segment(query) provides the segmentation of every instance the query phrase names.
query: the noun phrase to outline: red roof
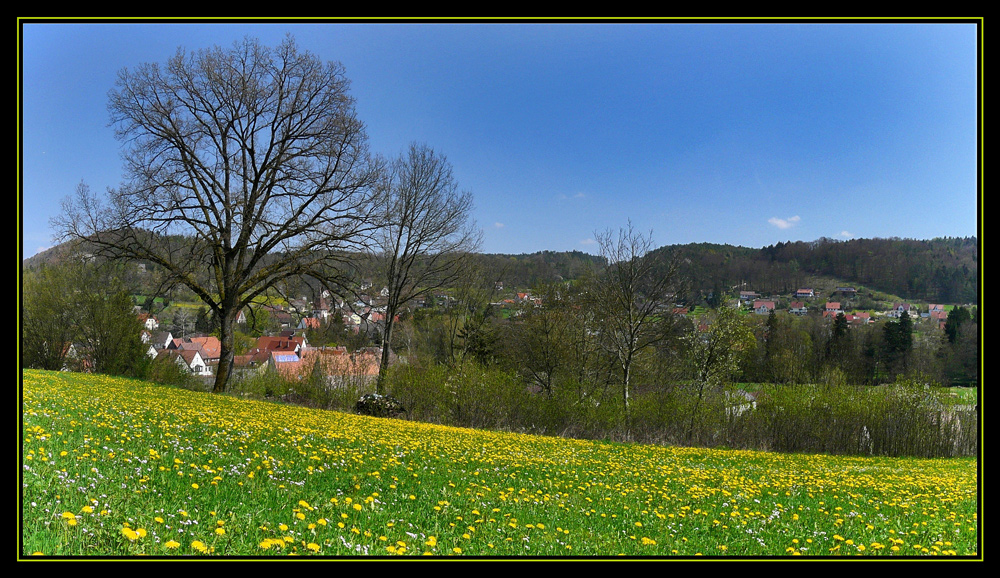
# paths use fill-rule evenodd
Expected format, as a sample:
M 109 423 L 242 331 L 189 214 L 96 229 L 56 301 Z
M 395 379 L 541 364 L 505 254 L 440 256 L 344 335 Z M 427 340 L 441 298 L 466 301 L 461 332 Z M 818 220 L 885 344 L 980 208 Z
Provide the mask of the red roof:
M 303 347 L 305 341 L 300 337 L 262 336 L 258 338 L 257 345 L 258 349 L 269 351 L 288 352 L 294 352 Z

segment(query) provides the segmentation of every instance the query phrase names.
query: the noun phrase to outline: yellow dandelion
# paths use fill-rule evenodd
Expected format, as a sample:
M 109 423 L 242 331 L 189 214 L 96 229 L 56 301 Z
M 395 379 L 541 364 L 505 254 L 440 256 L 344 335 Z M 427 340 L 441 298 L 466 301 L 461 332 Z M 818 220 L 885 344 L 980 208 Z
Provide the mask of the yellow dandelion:
M 177 549 L 180 545 L 179 543 L 173 540 L 171 540 L 167 542 L 163 545 L 168 549 Z

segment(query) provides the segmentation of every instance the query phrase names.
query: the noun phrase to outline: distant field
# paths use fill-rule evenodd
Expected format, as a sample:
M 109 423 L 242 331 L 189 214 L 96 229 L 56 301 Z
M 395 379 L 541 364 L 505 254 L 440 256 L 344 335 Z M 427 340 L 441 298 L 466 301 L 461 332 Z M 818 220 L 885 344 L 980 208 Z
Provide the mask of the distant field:
M 978 556 L 977 463 L 974 459 L 930 460 L 799 455 L 613 444 L 469 430 L 248 401 L 117 378 L 27 370 L 23 373 L 21 527 L 21 554 L 89 556 L 401 556 L 727 556 Z

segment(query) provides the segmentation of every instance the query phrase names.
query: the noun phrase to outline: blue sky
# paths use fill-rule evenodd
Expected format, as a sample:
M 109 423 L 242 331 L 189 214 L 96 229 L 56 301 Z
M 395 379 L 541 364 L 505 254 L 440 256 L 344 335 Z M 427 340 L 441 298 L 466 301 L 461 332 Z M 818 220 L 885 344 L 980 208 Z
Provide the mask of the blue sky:
M 21 25 L 21 126 L 22 258 L 53 245 L 49 220 L 81 181 L 100 191 L 121 180 L 120 148 L 108 124 L 107 97 L 119 70 L 147 62 L 163 62 L 179 48 L 227 47 L 248 34 L 274 46 L 290 32 L 302 48 L 344 65 L 374 152 L 395 157 L 412 141 L 426 143 L 449 158 L 461 189 L 473 192 L 485 253 L 529 253 L 542 250 L 595 252 L 594 232 L 622 227 L 630 220 L 638 230 L 651 231 L 656 245 L 707 242 L 759 247 L 782 241 L 820 238 L 977 236 L 978 27 L 962 22 L 856 23 L 619 23 L 597 22 L 549 23 L 88 23 L 29 22 Z

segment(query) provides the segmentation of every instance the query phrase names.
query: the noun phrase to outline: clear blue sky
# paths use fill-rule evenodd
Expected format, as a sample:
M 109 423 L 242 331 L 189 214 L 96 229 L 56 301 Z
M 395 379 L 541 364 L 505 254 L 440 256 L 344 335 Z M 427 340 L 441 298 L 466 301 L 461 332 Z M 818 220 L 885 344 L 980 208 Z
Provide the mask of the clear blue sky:
M 595 253 L 594 232 L 620 228 L 630 220 L 641 231 L 652 231 L 656 245 L 709 242 L 758 247 L 788 240 L 892 236 L 918 238 L 977 235 L 978 28 L 970 23 L 603 23 L 241 23 L 237 24 L 37 22 L 21 26 L 22 258 L 53 245 L 49 220 L 81 181 L 100 191 L 121 180 L 120 147 L 108 125 L 107 96 L 120 69 L 165 60 L 180 47 L 190 50 L 231 43 L 249 34 L 273 46 L 290 32 L 303 49 L 344 64 L 374 151 L 395 157 L 412 141 L 424 142 L 449 157 L 461 188 L 474 193 L 475 219 L 484 232 L 484 253 L 580 250 Z

